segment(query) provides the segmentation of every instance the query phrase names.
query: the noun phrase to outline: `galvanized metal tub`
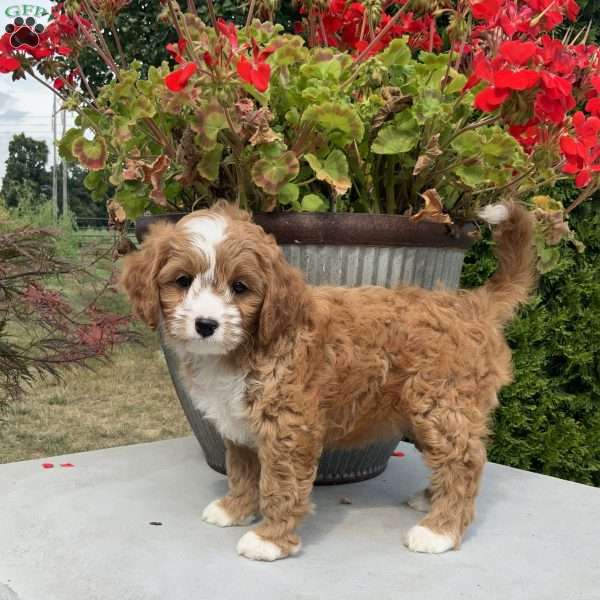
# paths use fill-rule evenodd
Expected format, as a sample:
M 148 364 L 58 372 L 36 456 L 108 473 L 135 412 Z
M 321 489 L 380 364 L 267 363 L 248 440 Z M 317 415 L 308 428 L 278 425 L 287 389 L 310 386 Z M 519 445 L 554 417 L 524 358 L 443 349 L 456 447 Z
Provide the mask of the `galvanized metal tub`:
M 432 288 L 439 284 L 452 290 L 458 287 L 465 252 L 472 243 L 467 227 L 451 230 L 443 225 L 431 223 L 415 223 L 403 216 L 337 214 L 303 214 L 282 213 L 255 215 L 254 220 L 276 238 L 289 262 L 303 271 L 308 282 L 314 285 L 337 285 L 346 286 L 375 285 L 394 287 L 403 284 Z M 356 482 L 375 477 L 384 471 L 391 455 L 400 439 L 390 439 L 375 443 L 363 448 L 347 450 L 326 450 L 321 457 L 316 484 L 328 484 Z M 163 344 L 163 349 L 172 379 L 185 414 L 203 450 L 208 464 L 218 472 L 225 474 L 225 448 L 221 438 L 212 425 L 195 407 L 179 375 L 176 355 Z M 136 222 L 136 233 L 140 241 L 143 237 L 149 224 L 158 217 L 175 221 L 183 215 L 175 215 L 156 217 L 144 217 Z

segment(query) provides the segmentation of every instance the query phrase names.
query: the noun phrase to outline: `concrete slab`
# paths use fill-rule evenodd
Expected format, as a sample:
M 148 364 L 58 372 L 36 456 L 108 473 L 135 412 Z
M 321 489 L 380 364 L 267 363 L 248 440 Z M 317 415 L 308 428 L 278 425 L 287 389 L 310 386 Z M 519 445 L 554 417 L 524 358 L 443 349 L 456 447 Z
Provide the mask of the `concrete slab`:
M 314 495 L 317 511 L 302 528 L 304 549 L 299 556 L 274 563 L 256 563 L 237 557 L 234 545 L 247 528 L 222 529 L 203 523 L 199 518 L 204 505 L 225 492 L 227 482 L 204 464 L 199 447 L 193 438 L 182 439 L 85 453 L 52 459 L 55 469 L 42 469 L 43 459 L 0 466 L 0 600 L 230 600 L 396 599 L 600 600 L 600 490 L 492 464 L 487 466 L 476 520 L 460 551 L 439 555 L 412 554 L 400 542 L 405 531 L 418 520 L 420 514 L 400 503 L 425 485 L 427 473 L 415 448 L 402 443 L 405 458 L 393 458 L 389 469 L 379 478 L 363 483 L 317 489 Z M 67 459 L 76 465 L 70 469 L 57 467 Z M 350 497 L 352 505 L 340 504 L 341 497 Z

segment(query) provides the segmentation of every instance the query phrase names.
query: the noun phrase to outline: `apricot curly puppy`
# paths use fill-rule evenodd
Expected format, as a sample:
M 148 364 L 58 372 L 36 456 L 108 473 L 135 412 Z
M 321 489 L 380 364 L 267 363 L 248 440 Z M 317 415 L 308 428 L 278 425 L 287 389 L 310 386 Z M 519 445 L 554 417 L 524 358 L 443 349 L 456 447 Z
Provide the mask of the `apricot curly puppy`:
M 497 224 L 494 235 L 500 268 L 484 287 L 470 291 L 429 291 L 409 286 L 396 289 L 313 287 L 306 284 L 301 273 L 287 264 L 275 240 L 250 220 L 249 214 L 222 204 L 213 209 L 194 212 L 175 224 L 155 224 L 139 251 L 126 258 L 121 281 L 137 313 L 150 327 L 162 326 L 166 340 L 180 356 L 182 375 L 196 404 L 215 425 L 226 442 L 230 492 L 204 509 L 203 520 L 220 526 L 245 525 L 261 515 L 262 521 L 240 539 L 237 552 L 251 559 L 272 561 L 299 552 L 301 542 L 295 530 L 310 508 L 310 496 L 320 454 L 324 448 L 355 447 L 386 436 L 407 435 L 415 441 L 432 471 L 430 488 L 411 501 L 412 506 L 429 511 L 407 534 L 405 543 L 412 551 L 438 553 L 457 547 L 474 515 L 474 504 L 486 456 L 485 441 L 490 413 L 497 404 L 497 391 L 511 381 L 511 355 L 501 330 L 534 285 L 532 222 L 527 210 L 515 204 L 496 205 L 482 210 L 482 217 Z

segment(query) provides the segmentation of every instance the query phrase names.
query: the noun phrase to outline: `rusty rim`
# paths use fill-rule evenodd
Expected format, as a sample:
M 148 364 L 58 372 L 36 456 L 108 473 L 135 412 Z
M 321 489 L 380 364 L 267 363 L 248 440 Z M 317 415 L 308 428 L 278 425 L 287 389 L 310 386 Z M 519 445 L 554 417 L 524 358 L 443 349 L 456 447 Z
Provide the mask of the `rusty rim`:
M 252 219 L 267 232 L 273 235 L 279 244 L 353 245 L 366 246 L 396 246 L 468 249 L 473 243 L 473 239 L 469 234 L 475 229 L 472 224 L 450 226 L 428 222 L 413 222 L 409 217 L 398 215 L 335 213 L 256 213 Z M 170 213 L 141 217 L 136 222 L 136 236 L 139 242 L 143 239 L 151 223 L 161 220 L 176 222 L 187 213 Z

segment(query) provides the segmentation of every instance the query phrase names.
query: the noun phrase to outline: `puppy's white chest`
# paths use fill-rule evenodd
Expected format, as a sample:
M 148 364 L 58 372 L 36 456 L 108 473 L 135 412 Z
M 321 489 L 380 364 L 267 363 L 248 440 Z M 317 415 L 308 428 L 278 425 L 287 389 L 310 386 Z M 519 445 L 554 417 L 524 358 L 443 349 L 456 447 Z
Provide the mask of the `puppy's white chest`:
M 246 374 L 242 371 L 223 364 L 221 357 L 207 355 L 194 358 L 191 372 L 189 393 L 194 406 L 202 412 L 206 418 L 212 422 L 219 433 L 224 437 L 237 444 L 251 447 L 255 445 L 254 437 L 249 429 L 247 419 L 247 406 L 245 398 L 246 386 L 245 380 Z

